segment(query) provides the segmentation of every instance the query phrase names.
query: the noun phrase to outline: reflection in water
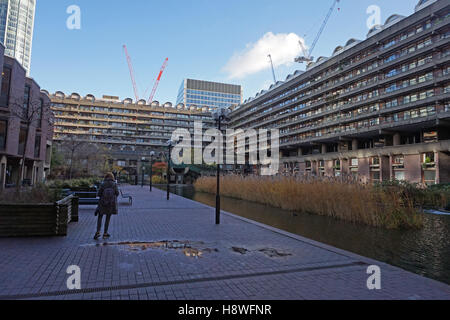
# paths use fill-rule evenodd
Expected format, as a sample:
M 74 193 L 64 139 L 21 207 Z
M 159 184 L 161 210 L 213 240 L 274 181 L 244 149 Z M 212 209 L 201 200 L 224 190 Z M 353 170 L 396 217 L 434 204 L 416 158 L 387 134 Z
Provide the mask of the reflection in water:
M 308 238 L 387 263 L 418 274 L 450 284 L 450 216 L 425 215 L 425 227 L 421 230 L 389 230 L 348 223 L 328 217 L 295 213 L 247 201 L 223 197 L 221 204 L 223 210 Z M 200 193 L 196 193 L 192 187 L 180 187 L 172 187 L 172 192 L 182 196 L 215 207 L 215 195 Z

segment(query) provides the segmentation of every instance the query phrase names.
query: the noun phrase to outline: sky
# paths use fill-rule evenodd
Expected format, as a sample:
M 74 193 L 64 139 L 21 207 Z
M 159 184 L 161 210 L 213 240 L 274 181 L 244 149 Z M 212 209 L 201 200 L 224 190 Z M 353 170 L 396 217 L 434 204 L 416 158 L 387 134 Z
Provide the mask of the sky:
M 31 76 L 40 84 L 41 88 L 51 92 L 62 91 L 68 94 L 76 92 L 82 95 L 93 94 L 100 99 L 104 95 L 135 98 L 123 46 L 127 45 L 134 69 L 140 98 L 147 100 L 164 60 L 170 58 L 153 101 L 175 103 L 178 91 L 183 79 L 188 78 L 229 83 L 242 85 L 245 99 L 270 86 L 273 80 L 268 54 L 272 55 L 277 80 L 283 80 L 296 70 L 304 70 L 305 66 L 293 62 L 294 58 L 302 53 L 299 40 L 309 49 L 334 0 L 225 0 L 121 0 L 37 0 L 32 53 Z M 367 22 L 371 15 L 366 12 L 370 5 L 379 6 L 382 24 L 392 14 L 411 15 L 418 0 L 341 0 L 331 17 L 312 55 L 316 57 L 329 56 L 338 45 L 344 45 L 349 38 L 365 39 L 368 31 Z M 66 12 L 73 4 L 80 8 L 80 29 L 67 28 L 67 19 L 71 23 L 74 11 Z

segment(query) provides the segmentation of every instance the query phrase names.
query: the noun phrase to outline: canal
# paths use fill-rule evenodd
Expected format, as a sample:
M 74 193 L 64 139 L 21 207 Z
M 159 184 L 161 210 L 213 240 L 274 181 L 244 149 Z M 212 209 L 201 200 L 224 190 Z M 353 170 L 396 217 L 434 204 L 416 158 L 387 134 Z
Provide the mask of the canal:
M 243 200 L 222 197 L 222 210 L 317 241 L 364 256 L 369 257 L 436 280 L 450 284 L 450 216 L 425 214 L 425 227 L 421 230 L 390 230 L 348 223 L 328 217 L 306 214 L 300 214 Z M 189 199 L 214 207 L 215 203 L 215 195 L 197 192 L 190 186 L 172 186 L 171 192 Z

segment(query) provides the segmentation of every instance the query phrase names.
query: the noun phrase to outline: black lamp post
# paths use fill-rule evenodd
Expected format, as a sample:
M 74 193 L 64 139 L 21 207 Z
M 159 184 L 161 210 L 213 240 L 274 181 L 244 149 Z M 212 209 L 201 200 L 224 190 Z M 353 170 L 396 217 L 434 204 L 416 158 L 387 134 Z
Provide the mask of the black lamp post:
M 141 188 L 143 188 L 144 184 L 144 174 L 145 168 L 143 163 L 145 160 L 145 158 L 142 158 L 142 162 L 141 169 L 142 173 L 141 174 L 142 178 L 141 183 Z
M 171 153 L 172 149 L 176 143 L 171 140 L 167 143 L 168 148 L 168 152 L 169 152 L 168 156 L 167 173 L 167 200 L 171 199 L 170 198 L 170 171 Z
M 216 225 L 220 225 L 220 214 L 221 210 L 220 199 L 220 159 L 218 159 L 217 166 L 217 182 L 216 184 L 217 188 L 216 195 Z M 221 126 L 223 121 L 225 121 L 229 119 L 229 114 L 232 112 L 228 109 L 222 108 L 213 112 L 212 115 L 213 119 L 217 122 L 219 132 L 223 131 Z M 219 156 L 221 155 L 223 150 L 220 150 L 223 148 L 223 144 L 222 146 L 219 146 Z
M 153 168 L 153 159 L 155 155 L 155 153 L 153 150 L 150 154 L 150 192 L 152 192 L 152 181 L 153 171 L 152 166 Z

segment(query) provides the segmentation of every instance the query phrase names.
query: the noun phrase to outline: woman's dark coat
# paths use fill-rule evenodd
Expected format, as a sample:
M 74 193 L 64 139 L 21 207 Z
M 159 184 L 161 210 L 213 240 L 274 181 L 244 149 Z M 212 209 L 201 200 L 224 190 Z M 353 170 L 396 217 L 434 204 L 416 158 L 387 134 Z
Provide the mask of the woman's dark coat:
M 104 190 L 108 188 L 113 188 L 115 193 L 116 199 L 113 204 L 105 206 L 102 203 L 102 201 L 99 201 L 99 205 L 98 207 L 100 216 L 101 215 L 117 215 L 118 213 L 118 203 L 117 198 L 119 195 L 119 190 L 116 183 L 113 180 L 109 179 L 104 181 L 100 188 L 98 192 L 98 197 L 101 199 L 103 195 Z

